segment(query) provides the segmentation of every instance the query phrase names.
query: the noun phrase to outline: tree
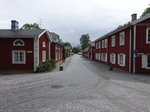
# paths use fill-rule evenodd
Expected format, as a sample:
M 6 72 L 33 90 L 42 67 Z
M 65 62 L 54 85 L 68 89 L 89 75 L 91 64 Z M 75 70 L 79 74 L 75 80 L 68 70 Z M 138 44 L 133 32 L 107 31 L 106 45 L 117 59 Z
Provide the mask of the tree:
M 25 29 L 40 29 L 40 28 L 39 24 L 36 23 L 30 24 L 27 23 L 25 24 L 20 28 Z
M 78 47 L 73 47 L 72 52 L 76 54 L 82 50 Z
M 63 60 L 67 59 L 66 58 L 66 50 L 63 46 Z
M 64 46 L 69 46 L 72 50 L 72 45 L 68 42 L 66 42 L 65 41 Z
M 82 51 L 89 46 L 90 41 L 90 37 L 89 34 L 83 34 L 80 39 L 80 42 Z
M 144 15 L 150 14 L 150 7 L 149 7 L 145 9 L 141 16 L 146 16 Z M 150 5 L 150 4 L 149 3 L 149 5 Z

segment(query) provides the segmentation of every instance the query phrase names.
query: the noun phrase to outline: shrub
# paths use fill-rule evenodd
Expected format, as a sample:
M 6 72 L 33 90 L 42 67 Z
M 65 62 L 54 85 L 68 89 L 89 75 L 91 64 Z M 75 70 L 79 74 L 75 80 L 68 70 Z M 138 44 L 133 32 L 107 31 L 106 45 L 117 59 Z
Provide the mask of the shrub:
M 56 67 L 56 63 L 55 60 L 47 60 L 49 61 L 42 62 L 37 66 L 36 71 L 36 72 L 40 73 L 41 72 L 47 72 L 52 70 Z

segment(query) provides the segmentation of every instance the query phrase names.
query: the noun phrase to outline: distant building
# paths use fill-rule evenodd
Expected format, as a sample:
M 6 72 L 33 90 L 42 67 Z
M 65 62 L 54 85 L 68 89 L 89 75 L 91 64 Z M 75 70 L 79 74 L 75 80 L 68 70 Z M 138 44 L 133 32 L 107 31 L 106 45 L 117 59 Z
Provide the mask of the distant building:
M 63 59 L 63 48 L 64 46 L 59 37 L 60 36 L 54 33 L 51 33 L 50 31 L 51 38 L 52 36 L 51 50 L 51 57 L 54 61 L 55 59 L 57 63 L 62 61 Z

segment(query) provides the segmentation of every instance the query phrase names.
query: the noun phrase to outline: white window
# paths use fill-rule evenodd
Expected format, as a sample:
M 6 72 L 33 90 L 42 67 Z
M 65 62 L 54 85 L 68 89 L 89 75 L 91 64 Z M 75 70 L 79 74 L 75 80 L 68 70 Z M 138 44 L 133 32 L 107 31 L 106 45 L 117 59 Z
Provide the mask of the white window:
M 99 60 L 101 60 L 101 54 L 99 52 Z
M 113 52 L 111 55 L 110 53 L 110 63 L 115 64 L 116 62 L 116 56 Z
M 102 40 L 102 48 L 104 48 L 104 42 L 106 41 Z
M 115 45 L 115 36 L 114 34 L 111 38 L 111 46 L 114 47 Z
M 13 42 L 13 46 L 24 46 L 25 45 L 23 40 L 19 39 L 17 39 Z
M 104 61 L 103 54 L 102 52 L 101 55 L 101 61 Z
M 125 55 L 126 54 L 118 54 L 118 64 L 121 66 L 125 66 L 125 59 L 126 61 L 125 57 L 126 58 Z
M 107 62 L 107 53 L 106 52 L 104 57 L 106 59 L 103 61 Z
M 142 55 L 142 68 L 149 69 L 150 69 L 150 55 Z
M 26 55 L 25 51 L 21 50 L 13 50 L 12 53 L 12 63 L 15 64 L 25 64 L 26 62 Z
M 97 41 L 96 45 L 96 49 L 98 49 L 98 45 L 99 46 Z
M 55 58 L 57 61 L 57 51 L 55 54 Z
M 121 32 L 120 35 L 119 41 L 120 45 L 125 45 L 125 32 Z
M 147 28 L 147 38 L 146 36 L 147 40 L 146 38 L 146 43 L 150 43 L 150 28 Z
M 46 51 L 44 49 L 42 52 L 42 62 L 46 61 Z
M 99 41 L 99 50 L 101 47 L 101 41 Z
M 107 48 L 107 39 L 105 39 L 105 48 Z
M 42 44 L 42 47 L 46 47 L 46 43 L 44 41 Z

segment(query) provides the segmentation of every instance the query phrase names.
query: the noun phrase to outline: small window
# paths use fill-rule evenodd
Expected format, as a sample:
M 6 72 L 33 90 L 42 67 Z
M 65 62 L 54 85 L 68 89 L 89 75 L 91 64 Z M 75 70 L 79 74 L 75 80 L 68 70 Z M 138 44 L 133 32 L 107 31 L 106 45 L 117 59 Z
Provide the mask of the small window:
M 25 60 L 26 62 L 25 55 L 25 51 L 19 50 L 15 50 L 13 51 L 12 52 L 12 63 L 15 64 L 25 64 L 26 63 Z
M 105 39 L 105 48 L 107 48 L 107 39 Z
M 44 41 L 42 44 L 42 47 L 46 47 L 46 43 Z
M 148 44 L 149 42 L 150 44 L 150 28 L 147 28 L 147 40 L 146 38 Z
M 114 47 L 115 45 L 115 35 L 111 37 L 111 46 Z
M 119 54 L 118 57 L 118 64 L 121 66 L 125 66 L 125 54 Z
M 24 46 L 25 45 L 23 40 L 19 39 L 18 39 L 13 42 L 13 46 Z
M 101 47 L 101 41 L 99 41 L 99 50 Z
M 104 48 L 105 41 L 103 39 L 102 42 L 102 48 Z
M 119 39 L 120 45 L 125 45 L 125 33 L 123 32 L 120 33 L 120 38 Z
M 42 52 L 42 62 L 45 62 L 46 60 L 46 51 L 44 49 Z
M 99 60 L 101 60 L 101 54 L 99 52 Z
M 103 61 L 107 62 L 107 53 L 105 53 L 105 60 Z
M 111 55 L 110 53 L 110 63 L 115 64 L 116 62 L 116 56 L 113 52 Z

